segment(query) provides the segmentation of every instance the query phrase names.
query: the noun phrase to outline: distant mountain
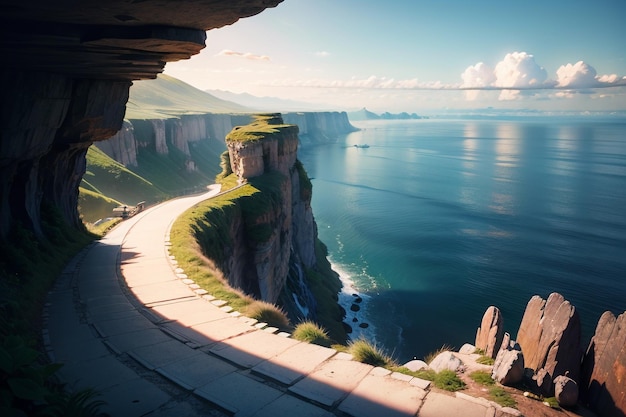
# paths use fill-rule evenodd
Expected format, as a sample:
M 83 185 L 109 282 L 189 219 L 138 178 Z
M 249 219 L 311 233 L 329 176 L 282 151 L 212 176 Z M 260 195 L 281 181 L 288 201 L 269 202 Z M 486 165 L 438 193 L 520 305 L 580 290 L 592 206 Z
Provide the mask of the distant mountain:
M 261 112 L 286 112 L 309 111 L 321 111 L 328 110 L 330 106 L 325 106 L 320 104 L 310 103 L 274 97 L 260 97 L 252 95 L 248 93 L 235 93 L 224 90 L 206 90 L 206 92 L 223 100 L 231 101 Z
M 220 98 L 198 89 L 178 79 L 161 73 L 156 79 L 135 81 L 130 89 L 130 94 L 126 112 L 126 119 L 160 119 L 191 114 L 222 113 L 250 113 L 254 110 L 245 106 Z
M 415 113 L 410 114 L 406 112 L 397 113 L 393 113 L 385 112 L 379 115 L 370 111 L 365 108 L 352 112 L 348 112 L 348 116 L 351 121 L 376 120 L 380 119 L 387 120 L 419 119 L 425 118 L 427 117 L 420 116 Z

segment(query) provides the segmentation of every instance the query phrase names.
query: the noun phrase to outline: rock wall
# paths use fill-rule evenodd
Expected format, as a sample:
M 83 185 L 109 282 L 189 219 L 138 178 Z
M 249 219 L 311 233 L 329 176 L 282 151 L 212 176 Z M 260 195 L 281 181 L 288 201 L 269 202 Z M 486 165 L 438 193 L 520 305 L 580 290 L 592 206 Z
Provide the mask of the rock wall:
M 137 166 L 137 154 L 143 149 L 148 148 L 160 154 L 168 154 L 168 144 L 183 152 L 186 156 L 191 157 L 190 150 L 190 143 L 206 140 L 213 140 L 222 141 L 232 129 L 239 125 L 244 125 L 252 121 L 252 115 L 208 114 L 186 115 L 179 118 L 144 120 L 131 119 L 125 121 L 122 129 L 108 140 L 97 145 L 102 150 L 109 156 L 126 166 Z M 285 123 L 299 126 L 299 144 L 304 146 L 333 142 L 339 135 L 348 133 L 356 130 L 350 123 L 345 112 L 310 112 L 306 113 L 287 113 L 282 116 Z M 193 169 L 193 164 L 187 169 Z M 259 167 L 260 173 L 264 170 Z
M 79 183 L 85 170 L 85 154 L 91 143 L 113 136 L 122 126 L 130 85 L 133 80 L 154 78 L 163 71 L 164 63 L 188 58 L 205 48 L 206 31 L 234 23 L 240 18 L 254 15 L 269 7 L 275 7 L 282 0 L 174 0 L 130 2 L 126 0 L 108 0 L 104 8 L 102 1 L 90 0 L 81 1 L 79 11 L 65 2 L 53 2 L 41 0 L 26 0 L 2 5 L 2 34 L 0 41 L 0 54 L 6 61 L 0 74 L 2 130 L 0 140 L 0 240 L 8 241 L 13 225 L 18 223 L 31 230 L 41 239 L 45 239 L 41 217 L 42 203 L 56 209 L 70 226 L 82 229 L 77 207 Z M 134 160 L 128 147 L 118 147 L 117 151 L 130 165 Z
M 58 75 L 27 73 L 16 74 L 4 72 L 1 77 L 2 101 L 2 125 L 0 145 L 0 239 L 6 239 L 13 221 L 18 221 L 34 231 L 36 235 L 43 237 L 41 222 L 41 205 L 47 204 L 58 209 L 67 223 L 75 227 L 81 227 L 78 211 L 78 186 L 85 171 L 85 153 L 92 142 L 107 139 L 121 128 L 130 81 L 78 80 Z

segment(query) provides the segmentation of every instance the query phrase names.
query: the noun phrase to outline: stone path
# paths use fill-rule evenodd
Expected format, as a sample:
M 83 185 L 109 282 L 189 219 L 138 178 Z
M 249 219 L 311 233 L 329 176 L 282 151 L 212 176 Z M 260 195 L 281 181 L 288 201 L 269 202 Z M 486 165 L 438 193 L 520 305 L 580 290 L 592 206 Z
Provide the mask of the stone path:
M 515 415 L 515 410 L 503 409 L 493 403 L 461 394 L 454 395 L 430 389 L 430 382 L 353 361 L 350 355 L 327 348 L 297 341 L 271 327 L 240 315 L 189 280 L 168 251 L 170 226 L 173 220 L 189 207 L 216 194 L 220 190 L 213 188 L 206 194 L 173 200 L 149 209 L 123 222 L 101 239 L 78 254 L 66 268 L 48 297 L 44 314 L 43 338 L 50 360 L 65 364 L 57 374 L 72 389 L 95 388 L 107 404 L 102 410 L 114 417 L 151 416 L 291 416 L 306 417 L 339 416 L 416 416 L 424 417 L 457 416 L 479 417 Z

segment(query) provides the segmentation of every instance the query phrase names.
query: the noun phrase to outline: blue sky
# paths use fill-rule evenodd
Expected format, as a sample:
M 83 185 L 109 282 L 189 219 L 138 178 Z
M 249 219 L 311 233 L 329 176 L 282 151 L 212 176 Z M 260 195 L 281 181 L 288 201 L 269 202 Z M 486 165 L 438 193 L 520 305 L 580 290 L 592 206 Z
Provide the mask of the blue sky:
M 374 111 L 432 111 L 492 107 L 510 109 L 597 111 L 602 110 L 626 110 L 626 0 L 551 0 L 515 2 L 443 0 L 286 0 L 275 8 L 207 33 L 207 48 L 189 60 L 167 64 L 165 72 L 202 89 L 218 89 L 314 102 L 326 107 L 344 110 L 365 107 Z

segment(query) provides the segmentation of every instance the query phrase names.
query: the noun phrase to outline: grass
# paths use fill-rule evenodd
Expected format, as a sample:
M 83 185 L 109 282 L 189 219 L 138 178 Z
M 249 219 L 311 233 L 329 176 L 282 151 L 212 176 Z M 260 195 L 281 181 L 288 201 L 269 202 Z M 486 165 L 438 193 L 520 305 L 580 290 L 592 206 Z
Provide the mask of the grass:
M 25 415 L 23 410 L 37 411 L 41 415 L 69 415 L 74 411 L 83 415 L 97 415 L 100 403 L 93 400 L 92 392 L 67 393 L 49 379 L 60 366 L 47 363 L 40 351 L 41 315 L 46 294 L 67 263 L 74 256 L 97 236 L 69 227 L 55 209 L 42 205 L 42 227 L 46 239 L 39 239 L 27 228 L 17 222 L 13 224 L 8 239 L 0 244 L 0 299 L 0 395 L 2 407 L 6 415 Z
M 293 339 L 323 346 L 330 347 L 332 343 L 331 339 L 330 339 L 326 330 L 316 323 L 309 321 L 304 321 L 297 325 L 292 334 Z
M 514 408 L 517 404 L 515 400 L 503 387 L 497 386 L 493 386 L 489 389 L 489 393 L 492 400 L 498 404 L 504 407 L 510 407 Z
M 471 373 L 470 372 L 469 377 L 476 382 L 482 385 L 489 386 L 495 385 L 495 381 L 494 381 L 489 373 L 484 371 L 475 371 Z
M 379 348 L 376 345 L 372 344 L 364 339 L 358 339 L 348 344 L 348 352 L 353 355 L 354 359 L 360 362 L 374 366 L 387 367 L 396 366 L 392 358 L 386 354 Z
M 502 387 L 496 384 L 489 373 L 484 371 L 475 371 L 468 375 L 473 380 L 478 383 L 489 388 L 488 390 L 491 400 L 504 407 L 515 407 L 516 403 L 515 399 Z
M 244 126 L 236 126 L 226 137 L 226 142 L 239 142 L 243 143 L 275 138 L 282 139 L 284 132 L 291 130 L 297 129 L 297 126 L 282 123 L 282 119 L 280 114 L 262 114 L 253 116 L 254 121 Z
M 291 323 L 282 309 L 270 303 L 262 301 L 256 300 L 247 306 L 244 312 L 246 316 L 257 320 L 260 322 L 266 323 L 270 326 L 275 327 L 283 331 L 287 331 L 291 329 Z
M 433 382 L 436 387 L 444 390 L 453 392 L 464 389 L 466 387 L 465 383 L 461 380 L 455 372 L 450 370 L 443 370 L 435 374 Z
M 496 361 L 492 358 L 488 356 L 483 355 L 476 359 L 476 361 L 477 363 L 485 365 L 493 365 L 495 362 Z

